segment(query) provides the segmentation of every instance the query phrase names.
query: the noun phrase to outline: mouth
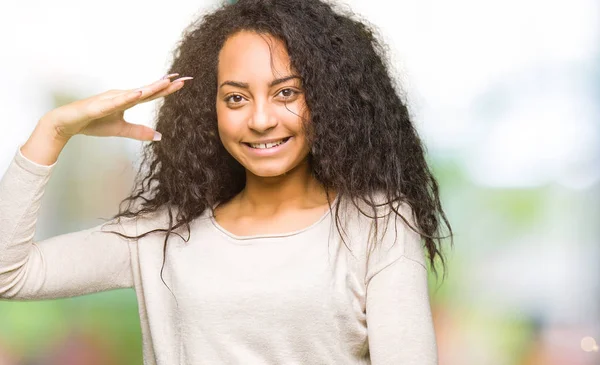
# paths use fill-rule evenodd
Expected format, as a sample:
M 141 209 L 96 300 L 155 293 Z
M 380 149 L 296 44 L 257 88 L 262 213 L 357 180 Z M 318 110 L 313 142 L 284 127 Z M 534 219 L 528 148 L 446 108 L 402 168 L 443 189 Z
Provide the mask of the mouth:
M 285 152 L 289 147 L 287 146 L 293 143 L 289 141 L 294 139 L 291 137 L 287 137 L 279 140 L 272 139 L 267 142 L 263 143 L 257 143 L 245 142 L 241 143 L 245 146 L 245 150 L 249 156 L 253 156 L 259 158 L 279 156 L 280 154 Z
M 286 143 L 291 137 L 287 137 L 282 139 L 265 143 L 254 143 L 244 142 L 242 143 L 253 149 L 262 150 L 266 150 L 280 146 Z

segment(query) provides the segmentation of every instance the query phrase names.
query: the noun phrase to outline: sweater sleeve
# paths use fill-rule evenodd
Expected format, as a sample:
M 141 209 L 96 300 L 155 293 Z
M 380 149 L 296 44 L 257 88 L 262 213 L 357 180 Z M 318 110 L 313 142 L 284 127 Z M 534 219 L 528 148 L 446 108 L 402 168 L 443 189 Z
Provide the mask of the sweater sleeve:
M 0 181 L 0 298 L 22 300 L 62 298 L 133 286 L 129 245 L 126 239 L 107 231 L 115 231 L 128 235 L 135 235 L 135 222 L 121 220 L 121 224 L 109 224 L 105 223 L 89 229 L 60 235 L 37 242 L 33 240 L 41 199 L 56 163 L 49 166 L 41 165 L 29 160 L 21 154 L 20 145 L 7 170 Z
M 393 364 L 414 365 L 438 365 L 437 348 L 428 291 L 425 257 L 420 235 L 410 229 L 400 218 L 390 220 L 396 223 L 396 228 L 392 223 L 384 233 L 381 247 L 372 254 L 368 262 L 367 274 L 366 307 L 370 357 L 373 365 Z M 406 208 L 404 216 L 412 223 L 410 210 Z

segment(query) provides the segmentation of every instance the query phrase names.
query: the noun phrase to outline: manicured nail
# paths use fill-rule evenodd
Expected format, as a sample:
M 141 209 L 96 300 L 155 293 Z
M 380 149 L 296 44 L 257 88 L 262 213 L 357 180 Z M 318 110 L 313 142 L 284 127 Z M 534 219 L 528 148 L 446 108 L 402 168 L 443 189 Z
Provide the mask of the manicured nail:
M 171 73 L 173 74 L 168 74 L 162 77 L 161 80 L 163 79 L 167 79 L 172 77 L 177 76 L 180 74 L 178 73 Z
M 153 139 L 153 141 L 160 141 L 162 137 L 162 134 L 159 132 L 155 131 Z
M 194 78 L 192 77 L 181 77 L 183 78 L 179 78 L 172 81 L 174 84 L 174 82 L 183 81 L 190 80 Z

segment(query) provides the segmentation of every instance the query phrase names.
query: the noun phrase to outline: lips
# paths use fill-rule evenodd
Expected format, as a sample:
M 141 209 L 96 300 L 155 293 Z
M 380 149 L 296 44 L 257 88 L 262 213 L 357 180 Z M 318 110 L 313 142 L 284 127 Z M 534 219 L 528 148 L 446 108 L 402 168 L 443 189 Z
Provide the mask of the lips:
M 264 141 L 254 143 L 250 142 L 245 142 L 243 143 L 254 149 L 268 149 L 276 147 L 283 144 L 287 142 L 291 137 L 286 137 L 278 140 L 274 140 Z
M 288 137 L 278 140 L 272 140 L 268 143 L 258 143 L 259 147 L 254 147 L 249 143 L 246 142 L 242 143 L 244 149 L 249 155 L 257 157 L 263 157 L 276 156 L 282 153 L 288 149 L 288 147 L 293 139 L 292 137 Z

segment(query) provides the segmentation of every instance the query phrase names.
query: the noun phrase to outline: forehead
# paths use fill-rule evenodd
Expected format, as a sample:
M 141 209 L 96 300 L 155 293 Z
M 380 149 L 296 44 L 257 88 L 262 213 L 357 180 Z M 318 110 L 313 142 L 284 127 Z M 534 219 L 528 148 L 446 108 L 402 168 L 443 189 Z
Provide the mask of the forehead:
M 267 34 L 260 34 L 248 31 L 241 31 L 229 37 L 224 44 L 219 54 L 218 73 L 218 77 L 219 81 L 226 79 L 228 80 L 245 81 L 249 82 L 260 79 L 269 80 L 280 77 L 290 75 L 292 71 L 289 56 L 283 42 Z

